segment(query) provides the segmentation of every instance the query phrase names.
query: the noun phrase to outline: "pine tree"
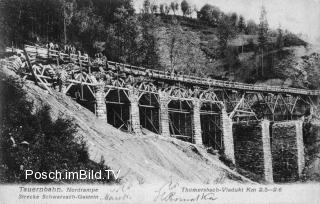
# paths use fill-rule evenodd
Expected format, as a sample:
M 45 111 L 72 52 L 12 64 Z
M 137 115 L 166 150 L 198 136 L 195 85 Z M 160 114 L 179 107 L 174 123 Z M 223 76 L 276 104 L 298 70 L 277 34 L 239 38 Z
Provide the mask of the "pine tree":
M 284 45 L 283 32 L 282 28 L 281 27 L 280 25 L 278 29 L 277 28 L 278 32 L 276 43 L 276 45 L 278 49 L 282 49 Z
M 268 41 L 268 22 L 266 16 L 267 15 L 266 10 L 264 6 L 262 6 L 261 10 L 260 19 L 258 35 L 258 38 L 259 46 L 263 48 L 265 47 Z
M 245 21 L 243 16 L 241 15 L 240 14 L 238 25 L 238 29 L 240 33 L 244 33 L 246 25 L 245 26 Z
M 267 16 L 266 18 L 267 13 L 265 8 L 266 7 L 262 6 L 261 10 L 259 27 L 258 30 L 258 39 L 259 47 L 261 55 L 261 75 L 263 78 L 264 74 L 264 65 L 263 58 L 264 52 L 267 46 L 268 40 L 268 25 Z

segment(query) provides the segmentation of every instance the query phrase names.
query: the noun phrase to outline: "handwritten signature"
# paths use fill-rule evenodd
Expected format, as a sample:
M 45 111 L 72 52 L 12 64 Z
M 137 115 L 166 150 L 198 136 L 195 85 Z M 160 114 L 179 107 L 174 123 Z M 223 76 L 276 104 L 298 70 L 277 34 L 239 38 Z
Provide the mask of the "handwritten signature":
M 104 195 L 104 200 L 121 201 L 127 200 L 131 200 L 132 198 L 132 197 L 129 193 L 130 189 L 132 188 L 132 184 L 124 184 L 110 190 L 110 192 L 107 192 L 105 196 Z
M 159 190 L 155 191 L 155 196 L 153 200 L 155 202 L 159 201 L 166 202 L 193 202 L 209 200 L 212 201 L 217 200 L 217 198 L 214 193 L 210 192 L 211 193 L 204 193 L 206 192 L 190 194 L 185 193 L 181 193 L 180 188 L 179 189 L 180 184 L 177 182 L 173 182 L 171 179 L 171 181 L 163 185 Z

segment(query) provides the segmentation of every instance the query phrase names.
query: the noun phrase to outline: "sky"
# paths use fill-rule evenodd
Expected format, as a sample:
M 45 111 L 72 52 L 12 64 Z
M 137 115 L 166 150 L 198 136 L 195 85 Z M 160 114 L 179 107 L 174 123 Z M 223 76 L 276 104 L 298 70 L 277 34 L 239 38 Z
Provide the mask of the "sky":
M 231 12 L 235 12 L 244 16 L 247 20 L 252 19 L 258 23 L 260 14 L 261 6 L 264 5 L 266 9 L 268 22 L 271 28 L 278 28 L 280 24 L 282 29 L 287 29 L 297 34 L 302 33 L 305 39 L 311 42 L 320 44 L 320 0 L 187 0 L 191 5 L 195 5 L 199 11 L 201 7 L 207 3 L 219 7 L 223 11 L 227 13 Z M 165 3 L 170 4 L 170 2 L 175 1 L 180 4 L 182 0 L 150 0 L 156 4 Z M 133 0 L 137 12 L 139 12 L 142 7 L 143 0 Z

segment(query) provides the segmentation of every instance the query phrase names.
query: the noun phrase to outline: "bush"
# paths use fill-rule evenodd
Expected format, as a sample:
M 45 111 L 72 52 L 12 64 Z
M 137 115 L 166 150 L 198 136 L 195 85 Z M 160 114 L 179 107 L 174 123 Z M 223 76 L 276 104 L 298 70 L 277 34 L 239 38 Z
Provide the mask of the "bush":
M 105 166 L 103 161 L 99 164 L 90 161 L 86 144 L 83 139 L 75 136 L 77 130 L 75 124 L 69 119 L 58 118 L 56 121 L 52 121 L 50 114 L 50 106 L 44 105 L 33 113 L 34 108 L 33 103 L 27 100 L 26 95 L 22 88 L 23 84 L 13 79 L 2 78 L 0 85 L 1 110 L 0 151 L 0 174 L 1 182 L 26 182 L 25 177 L 25 170 L 30 170 L 42 172 L 47 172 L 56 170 L 61 171 L 93 170 L 95 171 L 109 169 Z M 27 182 L 54 182 L 51 180 L 38 180 L 31 178 Z M 115 181 L 112 179 L 102 181 L 106 182 Z M 75 182 L 70 180 L 65 182 Z
M 300 38 L 296 35 L 289 32 L 288 33 L 287 31 L 283 37 L 283 41 L 284 47 L 297 46 L 307 46 L 307 43 Z

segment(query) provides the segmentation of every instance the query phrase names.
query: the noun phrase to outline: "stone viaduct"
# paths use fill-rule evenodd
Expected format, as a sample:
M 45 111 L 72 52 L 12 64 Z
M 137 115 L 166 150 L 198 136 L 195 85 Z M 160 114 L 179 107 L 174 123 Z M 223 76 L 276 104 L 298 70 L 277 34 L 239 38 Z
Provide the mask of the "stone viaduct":
M 211 148 L 223 154 L 238 167 L 242 168 L 255 174 L 267 182 L 286 182 L 296 180 L 301 176 L 305 163 L 303 135 L 304 117 L 315 113 L 319 104 L 318 99 L 320 92 L 316 90 L 311 90 L 270 86 L 254 85 L 176 74 L 172 74 L 162 71 L 142 68 L 99 59 L 92 60 L 85 56 L 69 54 L 69 55 L 56 51 L 38 47 L 25 46 L 24 52 L 27 63 L 26 77 L 31 78 L 49 90 L 53 88 L 54 80 L 52 72 L 53 66 L 66 70 L 68 77 L 62 87 L 62 91 L 93 112 L 100 118 L 119 129 L 141 135 L 144 129 L 148 130 L 167 137 L 174 137 L 201 146 Z

